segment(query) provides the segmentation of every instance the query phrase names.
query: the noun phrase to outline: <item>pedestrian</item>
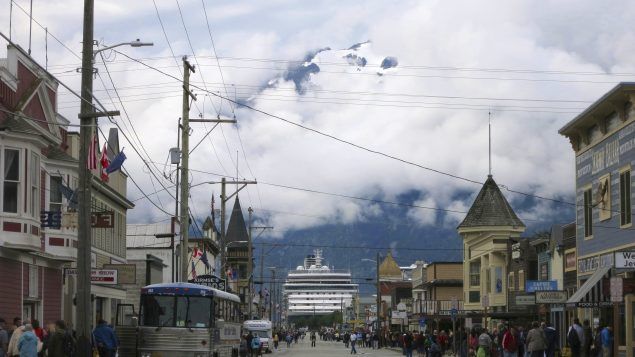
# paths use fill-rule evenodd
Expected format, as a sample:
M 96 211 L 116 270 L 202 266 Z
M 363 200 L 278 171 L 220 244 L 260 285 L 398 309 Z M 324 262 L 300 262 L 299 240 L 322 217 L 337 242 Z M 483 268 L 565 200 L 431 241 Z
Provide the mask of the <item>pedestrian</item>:
M 410 332 L 406 332 L 403 337 L 405 352 L 406 357 L 412 357 L 413 345 L 413 338 Z
M 247 336 L 243 334 L 241 337 L 241 340 L 239 346 L 239 357 L 247 357 L 249 348 L 248 350 L 246 339 Z
M 276 332 L 273 336 L 274 349 L 277 350 L 278 348 L 279 341 L 279 337 L 277 333 Z
M 602 357 L 611 357 L 613 354 L 613 345 L 614 341 L 613 332 L 611 326 L 607 325 L 602 331 L 601 333 L 602 353 Z
M 67 329 L 66 324 L 61 320 L 57 320 L 53 329 L 50 333 L 47 349 L 48 353 L 48 357 L 70 357 L 74 356 L 76 349 L 76 342 L 71 333 Z
M 37 352 L 38 357 L 43 357 L 44 355 L 43 347 L 46 336 L 46 331 L 41 327 L 39 322 L 37 319 L 33 319 L 31 323 L 33 329 L 33 333 L 35 334 L 39 341 L 38 344 L 38 354 Z
M 288 332 L 285 339 L 286 339 L 287 347 L 288 348 L 292 347 L 291 346 L 292 341 L 292 337 L 290 332 Z
M 545 333 L 547 345 L 547 348 L 545 352 L 545 357 L 555 357 L 555 352 L 559 350 L 559 335 L 557 330 L 553 327 L 551 323 L 547 322 L 543 329 Z
M 345 349 L 346 347 L 348 350 L 350 342 L 351 335 L 348 331 L 344 334 L 343 339 L 343 341 L 345 345 Z
M 28 324 L 24 326 L 24 330 L 20 337 L 18 341 L 18 349 L 20 357 L 37 357 L 37 353 L 39 340 L 33 331 L 32 325 Z
M 546 337 L 543 330 L 538 322 L 534 321 L 532 324 L 532 329 L 528 332 L 526 341 L 527 343 L 527 349 L 531 357 L 544 357 L 544 353 L 547 347 Z
M 478 340 L 478 348 L 476 354 L 477 357 L 490 357 L 491 355 L 492 340 L 488 333 L 487 334 L 487 329 L 483 329 L 481 334 L 479 335 Z
M 106 321 L 101 318 L 98 322 L 97 327 L 93 331 L 93 336 L 95 345 L 97 348 L 100 357 L 115 357 L 116 353 L 119 343 L 114 331 L 111 327 L 107 325 Z
M 356 348 L 355 348 L 357 337 L 358 336 L 354 333 L 352 333 L 350 337 L 351 349 L 350 354 L 357 354 Z
M 584 357 L 590 357 L 590 351 L 592 343 L 592 330 L 590 326 L 590 322 L 587 318 L 583 322 L 583 327 L 582 325 L 584 340 L 583 346 L 582 344 L 581 349 L 581 355 Z
M 315 331 L 312 331 L 310 336 L 311 344 L 311 348 L 316 347 L 316 341 L 317 337 Z
M 581 349 L 584 344 L 584 333 L 583 329 L 580 325 L 579 319 L 575 317 L 572 324 L 569 328 L 567 334 L 567 342 L 571 350 L 571 357 L 581 357 Z
M 2 318 L 0 318 L 0 357 L 6 357 L 7 355 L 8 346 L 9 342 L 8 332 L 5 328 L 5 320 Z
M 501 343 L 503 355 L 503 357 L 516 357 L 518 352 L 518 341 L 516 336 L 517 334 L 515 327 L 511 327 L 507 329 L 503 335 Z
M 261 343 L 259 335 L 255 333 L 251 341 L 251 356 L 260 356 L 262 355 L 261 348 Z
M 526 343 L 526 338 L 527 334 L 523 326 L 519 326 L 518 333 L 518 357 L 525 357 Z
M 19 356 L 20 352 L 18 348 L 18 343 L 21 336 L 24 332 L 25 326 L 22 325 L 22 320 L 17 318 L 14 320 L 14 324 L 17 323 L 21 324 L 17 326 L 16 325 L 13 331 L 10 338 L 8 348 L 8 356 Z

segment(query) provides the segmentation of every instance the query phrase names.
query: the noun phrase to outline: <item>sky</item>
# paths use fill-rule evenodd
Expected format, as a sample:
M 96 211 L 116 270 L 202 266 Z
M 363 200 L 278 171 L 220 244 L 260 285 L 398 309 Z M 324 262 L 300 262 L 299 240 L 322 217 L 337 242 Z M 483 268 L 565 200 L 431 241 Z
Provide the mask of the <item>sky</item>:
M 176 145 L 176 130 L 181 108 L 181 57 L 186 54 L 197 71 L 190 76 L 198 99 L 189 112 L 192 118 L 236 118 L 238 125 L 222 124 L 206 136 L 211 124 L 192 123 L 191 147 L 201 141 L 190 157 L 193 215 L 200 221 L 209 213 L 212 194 L 219 208 L 220 186 L 215 183 L 221 176 L 259 181 L 239 193 L 243 208 L 253 207 L 256 222 L 276 227 L 269 234 L 280 237 L 288 231 L 336 223 L 345 224 L 383 219 L 387 201 L 412 205 L 403 220 L 413 225 L 455 227 L 464 216 L 488 172 L 488 121 L 491 117 L 492 175 L 525 223 L 553 221 L 555 215 L 573 218 L 573 206 L 514 193 L 510 190 L 571 202 L 574 188 L 573 153 L 567 139 L 559 135 L 557 130 L 620 81 L 630 81 L 635 73 L 635 29 L 630 25 L 635 17 L 634 2 L 552 1 L 403 1 L 305 1 L 112 0 L 95 2 L 95 36 L 101 47 L 137 39 L 154 42 L 154 47 L 120 47 L 119 51 L 148 65 L 143 65 L 115 52 L 105 50 L 96 60 L 95 95 L 106 108 L 125 114 L 115 120 L 129 140 L 120 138 L 128 158 L 124 166 L 139 187 L 128 181 L 128 196 L 137 206 L 128 213 L 128 223 L 164 222 L 174 210 L 174 165 L 169 165 L 168 150 Z M 78 92 L 83 12 L 80 1 L 33 0 L 32 55 L 60 79 Z M 29 20 L 20 7 L 28 11 L 29 1 L 14 1 L 9 30 L 9 0 L 0 3 L 0 30 L 25 49 L 29 45 Z M 58 110 L 75 124 L 80 100 L 61 89 Z M 294 74 L 310 65 L 319 70 L 294 83 Z M 298 190 L 290 187 L 376 200 L 365 201 Z M 386 57 L 396 58 L 396 67 L 385 69 L 379 67 Z M 114 125 L 103 119 L 99 123 L 104 132 Z M 353 56 L 366 59 L 364 67 Z M 321 49 L 308 63 L 303 61 Z

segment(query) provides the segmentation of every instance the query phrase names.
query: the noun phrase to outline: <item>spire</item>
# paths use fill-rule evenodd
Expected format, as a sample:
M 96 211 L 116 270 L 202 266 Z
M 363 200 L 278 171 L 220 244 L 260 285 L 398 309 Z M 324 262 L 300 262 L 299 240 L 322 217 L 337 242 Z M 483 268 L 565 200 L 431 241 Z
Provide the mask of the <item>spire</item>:
M 488 111 L 488 124 L 489 144 L 489 150 L 488 154 L 489 158 L 489 166 L 488 177 L 492 177 L 492 145 L 491 126 L 491 111 Z
M 248 234 L 247 229 L 242 210 L 238 196 L 236 198 L 230 218 L 227 230 L 226 237 L 226 243 L 234 241 L 248 241 Z
M 525 228 L 524 224 L 517 216 L 502 193 L 491 175 L 490 175 L 484 184 L 468 212 L 465 218 L 458 227 L 458 229 L 467 228 L 493 226 L 508 226 L 512 227 Z

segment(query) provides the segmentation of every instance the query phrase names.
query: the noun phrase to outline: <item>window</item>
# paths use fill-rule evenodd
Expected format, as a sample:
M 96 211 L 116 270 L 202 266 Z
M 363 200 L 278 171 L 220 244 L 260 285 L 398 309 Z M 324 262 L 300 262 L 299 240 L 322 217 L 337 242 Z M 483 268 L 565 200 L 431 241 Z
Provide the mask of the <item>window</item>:
M 38 266 L 34 265 L 29 265 L 29 287 L 28 291 L 29 297 L 38 297 Z
M 548 280 L 549 278 L 549 267 L 547 262 L 544 262 L 540 263 L 540 279 L 538 280 Z
M 590 187 L 584 191 L 584 237 L 588 237 L 592 236 L 593 232 L 592 225 L 592 206 L 593 208 L 592 191 Z
M 20 151 L 16 149 L 5 149 L 4 154 L 4 172 L 3 207 L 3 211 L 9 213 L 17 213 L 18 211 L 19 183 L 20 185 L 19 177 L 20 155 Z
M 631 209 L 632 211 L 631 200 L 631 173 L 630 169 L 620 172 L 620 222 L 621 226 L 628 225 L 632 223 L 632 216 Z
M 480 265 L 481 267 L 480 261 L 470 262 L 470 269 L 469 273 L 470 281 L 470 286 L 480 286 Z
M 524 291 L 525 289 L 525 277 L 524 270 L 520 270 L 519 272 L 518 270 L 518 291 Z
M 35 217 L 39 217 L 40 205 L 40 194 L 39 190 L 40 178 L 40 167 L 39 156 L 33 153 L 31 156 L 30 167 L 31 193 L 31 197 L 30 212 L 31 216 Z
M 469 291 L 469 302 L 472 303 L 479 303 L 480 301 L 480 291 Z
M 49 210 L 55 212 L 62 212 L 62 194 L 61 190 L 62 178 L 58 176 L 50 176 L 50 183 Z
M 511 292 L 512 291 L 515 289 L 514 272 L 510 272 L 508 276 L 508 288 Z

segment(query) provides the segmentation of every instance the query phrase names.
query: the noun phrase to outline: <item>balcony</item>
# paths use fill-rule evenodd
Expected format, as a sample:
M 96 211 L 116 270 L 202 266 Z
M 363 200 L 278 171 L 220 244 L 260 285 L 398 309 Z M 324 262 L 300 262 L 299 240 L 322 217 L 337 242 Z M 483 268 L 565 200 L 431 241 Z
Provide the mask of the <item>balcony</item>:
M 450 300 L 414 300 L 412 307 L 412 314 L 429 315 L 445 315 L 450 316 L 452 308 L 454 303 L 456 303 L 456 308 L 459 312 L 464 309 L 463 301 L 461 300 L 454 301 Z

